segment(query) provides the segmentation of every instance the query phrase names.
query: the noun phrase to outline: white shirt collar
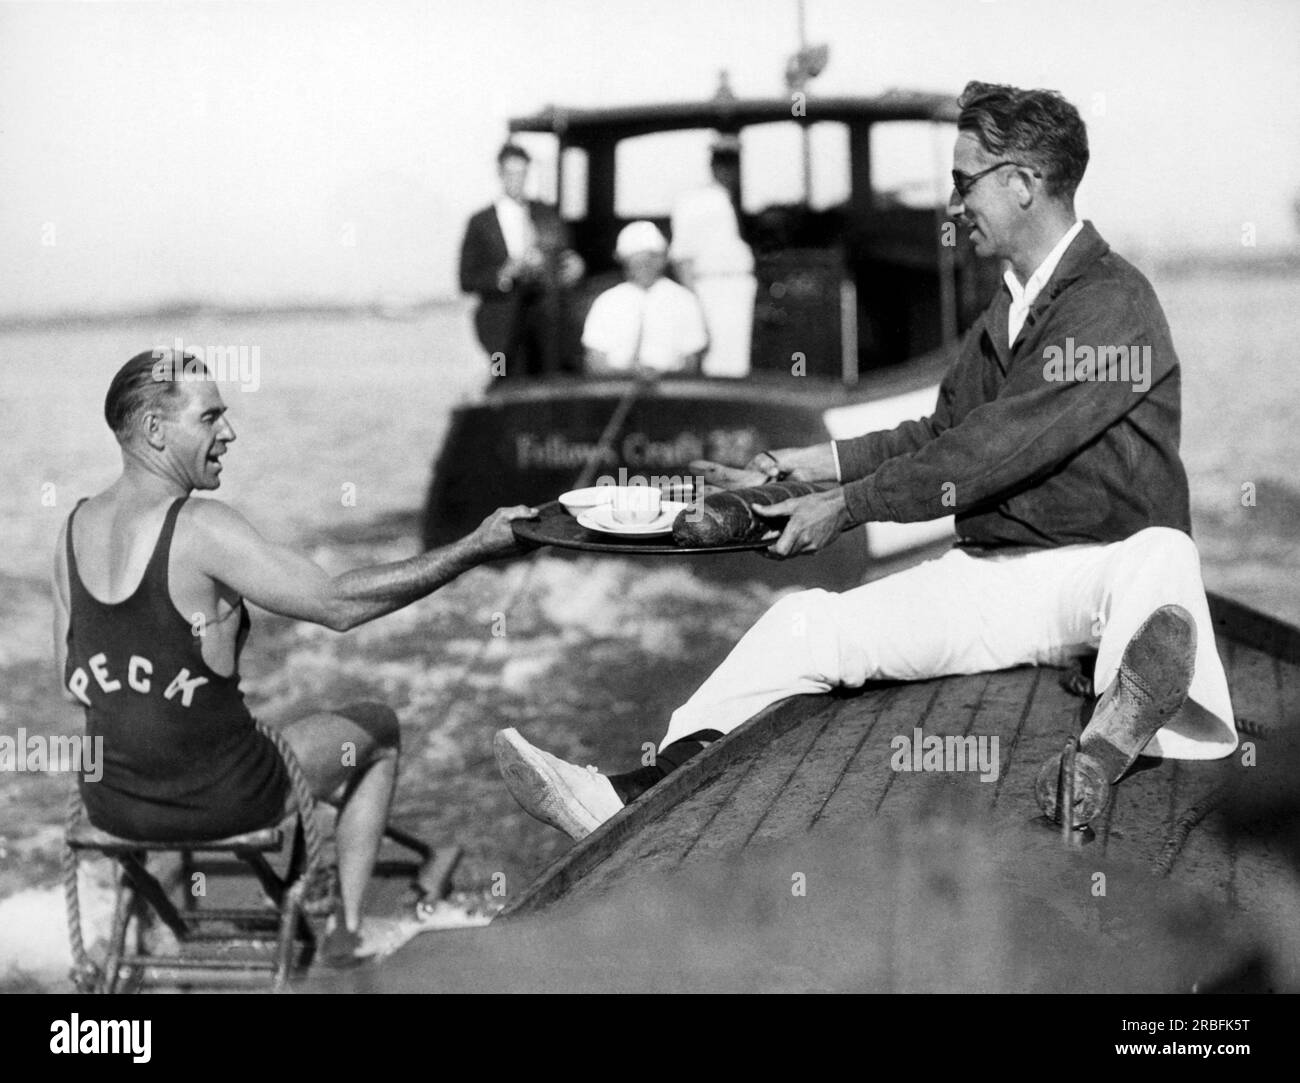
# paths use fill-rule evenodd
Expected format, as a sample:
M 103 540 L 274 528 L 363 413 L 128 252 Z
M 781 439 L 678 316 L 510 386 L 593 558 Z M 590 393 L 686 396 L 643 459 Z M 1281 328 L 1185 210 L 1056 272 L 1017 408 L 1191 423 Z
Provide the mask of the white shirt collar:
M 1077 220 L 1071 228 L 1066 231 L 1051 251 L 1030 276 L 1023 287 L 1012 269 L 1008 267 L 1004 273 L 1004 278 L 1011 295 L 1011 303 L 1008 313 L 1009 342 L 1014 343 L 1022 327 L 1029 309 L 1054 272 L 1069 246 L 1083 228 L 1083 220 Z
M 1070 244 L 1083 228 L 1083 220 L 1079 220 L 1065 232 L 1054 247 L 1027 280 L 1023 288 L 1013 270 L 1009 266 L 1004 273 L 1004 277 L 1012 296 L 1013 302 L 1019 301 L 1027 306 L 1031 304 L 1053 273 Z
M 506 245 L 509 256 L 516 259 L 521 258 L 534 241 L 532 224 L 527 205 L 502 195 L 493 203 Z

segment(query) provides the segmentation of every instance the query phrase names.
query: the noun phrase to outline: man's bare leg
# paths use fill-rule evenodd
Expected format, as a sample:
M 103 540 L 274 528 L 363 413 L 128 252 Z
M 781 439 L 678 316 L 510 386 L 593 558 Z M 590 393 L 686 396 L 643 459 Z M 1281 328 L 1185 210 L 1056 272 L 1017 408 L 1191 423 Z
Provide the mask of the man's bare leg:
M 354 933 L 359 930 L 365 894 L 386 826 L 397 773 L 400 733 L 395 714 L 386 705 L 368 703 L 316 714 L 287 725 L 282 732 L 300 762 L 317 799 L 342 801 L 336 832 L 341 910 L 344 927 Z

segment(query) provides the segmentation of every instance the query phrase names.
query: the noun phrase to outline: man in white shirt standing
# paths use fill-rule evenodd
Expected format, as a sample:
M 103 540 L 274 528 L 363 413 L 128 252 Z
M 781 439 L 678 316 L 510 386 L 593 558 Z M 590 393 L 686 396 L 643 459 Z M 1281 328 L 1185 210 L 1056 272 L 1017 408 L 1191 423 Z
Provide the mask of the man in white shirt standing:
M 674 205 L 671 218 L 672 242 L 670 255 L 677 278 L 700 298 L 710 339 L 710 347 L 702 365 L 706 376 L 743 377 L 749 374 L 753 315 L 756 290 L 753 254 L 741 237 L 733 195 L 738 186 L 740 162 L 738 138 L 724 137 L 715 142 L 711 155 L 712 183 L 683 194 Z
M 620 232 L 616 245 L 616 255 L 623 267 L 626 281 L 602 293 L 595 301 L 587 317 L 582 338 L 588 371 L 596 374 L 634 372 L 640 376 L 672 372 L 698 373 L 701 358 L 709 341 L 699 303 L 691 292 L 665 276 L 667 241 L 651 221 L 632 222 Z

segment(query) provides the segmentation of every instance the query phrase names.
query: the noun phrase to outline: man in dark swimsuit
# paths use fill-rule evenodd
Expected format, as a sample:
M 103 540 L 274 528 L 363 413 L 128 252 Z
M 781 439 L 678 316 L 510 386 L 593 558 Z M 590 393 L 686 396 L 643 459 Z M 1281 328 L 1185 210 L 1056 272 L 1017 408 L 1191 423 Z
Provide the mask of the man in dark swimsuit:
M 121 447 L 124 469 L 113 485 L 75 508 L 56 545 L 54 575 L 56 667 L 68 697 L 86 706 L 88 734 L 104 737 L 104 777 L 81 785 L 88 816 L 97 827 L 132 838 L 218 837 L 275 823 L 290 808 L 287 774 L 273 743 L 256 726 L 239 689 L 238 659 L 249 624 L 244 598 L 275 613 L 345 631 L 417 601 L 477 564 L 518 551 L 510 523 L 536 514 L 527 507 L 500 508 L 464 539 L 405 560 L 331 576 L 306 557 L 262 537 L 240 513 L 213 499 L 190 499 L 191 492 L 219 488 L 223 457 L 235 436 L 217 387 L 201 363 L 166 350 L 137 354 L 114 377 L 105 402 L 105 417 Z M 340 961 L 357 955 L 364 894 L 384 830 L 397 770 L 399 731 L 395 712 L 381 704 L 362 704 L 306 717 L 281 729 L 318 797 L 343 801 L 337 826 L 340 908 L 323 954 Z

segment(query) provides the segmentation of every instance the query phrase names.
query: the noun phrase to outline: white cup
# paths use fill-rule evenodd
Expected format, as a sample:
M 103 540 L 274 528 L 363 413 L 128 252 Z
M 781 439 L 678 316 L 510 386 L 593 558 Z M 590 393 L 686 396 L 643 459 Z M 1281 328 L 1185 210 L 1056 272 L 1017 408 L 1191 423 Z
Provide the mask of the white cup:
M 617 489 L 611 502 L 611 515 L 616 522 L 626 525 L 641 525 L 649 523 L 658 518 L 661 508 L 661 493 L 658 488 L 644 486 L 622 486 Z

